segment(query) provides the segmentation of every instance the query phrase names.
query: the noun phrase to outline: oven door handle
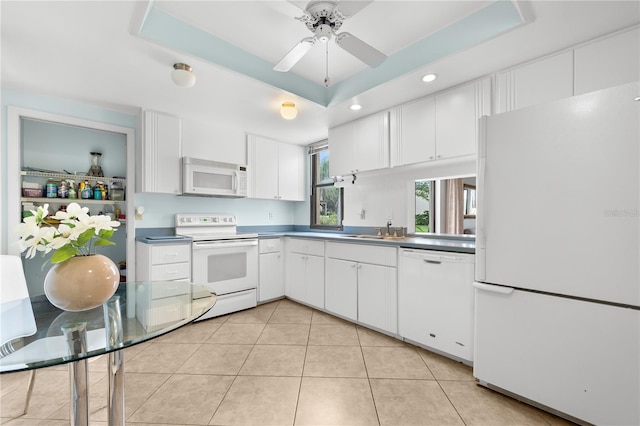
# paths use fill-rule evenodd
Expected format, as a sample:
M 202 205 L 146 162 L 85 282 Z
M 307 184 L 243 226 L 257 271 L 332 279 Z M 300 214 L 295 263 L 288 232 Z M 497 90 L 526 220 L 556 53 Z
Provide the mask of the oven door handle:
M 193 242 L 192 246 L 194 250 L 203 249 L 219 248 L 221 249 L 228 248 L 241 247 L 258 246 L 258 240 L 248 240 L 246 241 L 223 241 L 201 242 Z

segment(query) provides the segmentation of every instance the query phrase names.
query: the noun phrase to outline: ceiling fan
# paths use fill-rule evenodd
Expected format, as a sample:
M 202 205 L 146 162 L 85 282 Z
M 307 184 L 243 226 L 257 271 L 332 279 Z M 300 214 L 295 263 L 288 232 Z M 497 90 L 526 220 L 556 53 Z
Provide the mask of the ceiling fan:
M 328 65 L 328 47 L 327 43 L 334 35 L 336 44 L 369 66 L 374 67 L 378 66 L 386 59 L 386 55 L 360 39 L 347 32 L 337 33 L 344 21 L 357 13 L 373 1 L 335 1 L 311 0 L 303 10 L 303 16 L 294 18 L 304 23 L 314 36 L 304 38 L 299 42 L 276 64 L 273 69 L 280 72 L 287 72 L 318 42 L 325 43 L 327 55 L 327 72 L 324 82 L 325 86 L 329 86 Z M 290 1 L 294 5 L 299 6 L 300 1 Z

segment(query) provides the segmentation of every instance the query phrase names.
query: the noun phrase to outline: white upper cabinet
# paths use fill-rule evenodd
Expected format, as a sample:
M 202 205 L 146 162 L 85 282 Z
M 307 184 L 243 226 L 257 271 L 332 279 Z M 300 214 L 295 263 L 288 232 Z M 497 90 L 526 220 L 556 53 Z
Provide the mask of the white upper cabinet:
M 516 69 L 514 71 L 515 77 L 515 105 L 516 109 L 538 104 L 549 102 L 569 97 L 573 95 L 574 74 L 573 65 L 573 53 L 569 51 L 542 60 Z
M 476 150 L 478 130 L 478 120 L 481 116 L 490 114 L 491 110 L 490 94 L 491 80 L 487 78 L 454 89 L 435 96 L 436 157 L 436 159 L 444 159 L 476 154 Z
M 279 199 L 298 201 L 302 201 L 305 199 L 304 172 L 305 148 L 301 146 L 280 143 L 278 147 L 278 177 Z
M 392 166 L 416 163 L 434 160 L 436 153 L 435 101 L 434 97 L 427 97 L 395 108 L 391 111 L 390 128 L 390 141 L 391 145 L 390 160 Z
M 569 50 L 496 74 L 495 79 L 494 104 L 494 113 L 500 113 L 548 102 L 635 81 L 640 78 L 640 28 L 635 28 L 582 45 L 574 49 Z
M 610 87 L 635 81 L 640 78 L 640 29 L 636 28 L 580 47 L 575 49 L 575 95 L 577 95 Z
M 549 57 L 500 73 L 496 75 L 495 100 L 495 113 L 501 113 L 517 109 L 561 99 L 573 96 L 574 78 L 573 51 L 568 51 Z
M 181 122 L 180 118 L 153 111 L 142 111 L 141 140 L 138 148 L 136 167 L 136 192 L 145 192 L 175 194 L 181 193 Z
M 271 199 L 297 201 L 303 201 L 305 197 L 304 190 L 304 147 L 282 143 L 253 135 L 248 135 L 248 151 L 249 161 L 248 168 L 250 183 L 248 190 L 249 198 Z
M 329 136 L 328 141 L 331 154 L 330 169 L 330 175 L 335 176 L 353 174 L 360 172 L 385 168 L 389 166 L 389 112 L 378 113 L 329 129 Z
M 329 129 L 328 134 L 328 138 L 331 160 L 329 164 L 330 172 L 330 176 L 338 176 L 350 174 L 354 168 L 355 156 L 354 137 L 355 133 L 353 123 L 347 123 L 342 125 Z
M 390 122 L 390 162 L 392 167 L 437 160 L 476 155 L 477 128 L 479 116 L 490 114 L 491 102 L 490 96 L 491 80 L 487 78 L 439 94 L 402 105 L 392 110 Z

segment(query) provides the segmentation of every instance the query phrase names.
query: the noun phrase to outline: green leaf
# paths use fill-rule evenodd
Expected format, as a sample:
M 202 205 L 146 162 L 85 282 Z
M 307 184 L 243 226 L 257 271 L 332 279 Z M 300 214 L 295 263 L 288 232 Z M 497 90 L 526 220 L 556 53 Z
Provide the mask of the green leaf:
M 63 262 L 71 258 L 80 252 L 76 248 L 69 245 L 65 245 L 54 252 L 51 258 L 51 264 L 55 264 Z
M 115 245 L 115 243 L 109 240 L 105 239 L 99 239 L 95 241 L 94 246 L 100 246 L 111 245 Z
M 77 240 L 77 245 L 79 246 L 83 246 L 87 244 L 91 240 L 94 235 L 94 229 L 88 229 L 81 234 L 80 235 Z
M 112 237 L 114 232 L 114 230 L 107 230 L 103 229 L 99 231 L 98 237 L 104 239 L 108 239 Z

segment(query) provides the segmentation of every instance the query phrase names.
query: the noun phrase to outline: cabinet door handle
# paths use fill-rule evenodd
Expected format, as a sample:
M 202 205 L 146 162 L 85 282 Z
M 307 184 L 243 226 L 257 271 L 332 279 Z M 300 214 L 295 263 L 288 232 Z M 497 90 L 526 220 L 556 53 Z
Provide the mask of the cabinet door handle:
M 425 259 L 424 260 L 425 263 L 434 264 L 441 264 L 442 262 L 440 261 Z

